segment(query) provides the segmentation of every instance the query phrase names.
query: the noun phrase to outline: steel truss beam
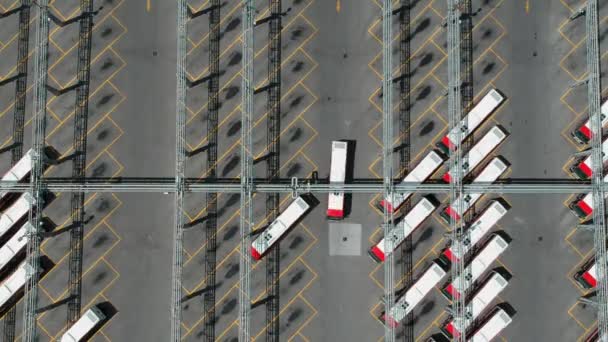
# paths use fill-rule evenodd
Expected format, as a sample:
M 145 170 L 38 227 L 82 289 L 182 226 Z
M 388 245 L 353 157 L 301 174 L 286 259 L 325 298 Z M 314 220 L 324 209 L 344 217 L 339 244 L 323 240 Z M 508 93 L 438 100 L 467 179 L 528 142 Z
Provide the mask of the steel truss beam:
M 56 192 L 81 192 L 90 193 L 94 192 L 137 193 L 174 193 L 178 191 L 178 187 L 175 183 L 175 178 L 131 178 L 120 180 L 113 178 L 105 178 L 87 179 L 81 183 L 76 183 L 69 179 L 40 179 L 40 187 L 47 191 Z M 463 184 L 463 193 L 504 194 L 566 194 L 587 193 L 593 190 L 592 182 L 567 179 L 550 180 L 504 179 L 494 183 L 479 183 Z M 289 179 L 276 180 L 270 183 L 266 180 L 252 179 L 250 191 L 254 193 L 324 193 L 338 192 L 368 194 L 375 194 L 382 193 L 384 189 L 383 183 L 375 179 L 360 179 L 348 184 L 330 183 L 312 183 L 316 180 L 308 179 L 292 184 Z M 219 179 L 213 182 L 209 182 L 199 179 L 184 179 L 180 191 L 196 193 L 214 192 L 223 193 L 241 193 L 241 178 L 232 179 Z M 449 184 L 411 182 L 402 184 L 399 180 L 394 180 L 392 187 L 393 193 L 400 194 L 408 192 L 427 193 L 447 193 L 451 190 Z M 18 193 L 30 192 L 30 184 L 4 181 L 0 181 L 0 190 Z
M 32 131 L 32 147 L 33 151 L 32 162 L 32 168 L 29 187 L 33 199 L 28 218 L 34 230 L 28 233 L 29 237 L 26 249 L 26 262 L 30 265 L 25 269 L 28 279 L 25 284 L 24 291 L 24 303 L 22 334 L 22 341 L 27 342 L 33 342 L 37 340 L 37 327 L 38 281 L 40 269 L 39 263 L 40 249 L 41 213 L 43 205 L 43 195 L 44 189 L 42 185 L 44 166 L 44 150 L 46 131 L 47 82 L 48 68 L 49 20 L 48 0 L 38 0 L 37 4 L 38 10 L 37 14 L 36 53 L 35 63 L 34 106 Z
M 592 131 L 591 148 L 592 178 L 591 176 L 593 201 L 595 207 L 593 211 L 594 239 L 594 245 L 596 253 L 596 261 L 597 283 L 596 287 L 598 318 L 598 327 L 600 340 L 604 342 L 608 341 L 608 289 L 606 241 L 605 210 L 605 192 L 603 180 L 602 126 L 600 116 L 600 100 L 601 86 L 600 73 L 599 34 L 598 7 L 597 0 L 588 0 L 586 9 L 587 53 L 588 76 L 587 80 L 590 123 Z
M 280 146 L 281 112 L 280 100 L 281 96 L 281 49 L 282 19 L 281 13 L 282 9 L 282 0 L 269 0 L 270 12 L 268 22 L 269 27 L 268 34 L 269 43 L 268 54 L 268 85 L 266 89 L 267 95 L 267 142 L 266 177 L 269 182 L 279 177 L 280 165 Z M 266 299 L 265 303 L 266 313 L 266 327 L 265 334 L 267 342 L 279 342 L 279 315 L 280 299 L 279 284 L 280 262 L 280 244 L 276 243 L 269 251 L 266 257 Z M 280 196 L 276 193 L 266 193 L 266 215 L 268 219 L 267 224 L 271 224 L 279 214 L 280 206 Z
M 383 184 L 382 194 L 385 199 L 394 197 L 393 188 L 393 141 L 392 88 L 393 84 L 392 69 L 392 42 L 393 38 L 392 29 L 392 18 L 393 14 L 392 5 L 392 0 L 383 0 L 382 18 L 383 38 L 382 50 L 383 64 L 383 83 L 382 87 L 383 101 L 383 145 L 382 149 L 383 171 Z M 394 253 L 389 253 L 384 263 L 384 290 L 385 310 L 388 312 L 395 302 L 394 263 Z M 383 210 L 383 224 L 384 236 L 389 236 L 392 229 L 393 215 L 386 210 Z M 384 340 L 387 342 L 395 342 L 395 332 L 393 328 L 386 324 L 384 328 L 385 332 Z M 385 250 L 393 250 L 392 239 L 385 239 Z
M 175 175 L 173 186 L 175 187 L 174 228 L 172 272 L 171 325 L 171 342 L 181 342 L 182 328 L 182 279 L 183 257 L 183 231 L 185 220 L 183 211 L 184 199 L 185 170 L 187 154 L 185 137 L 186 115 L 186 63 L 187 41 L 187 0 L 177 0 L 177 51 L 176 74 L 177 78 L 176 89 L 176 154 Z
M 252 127 L 254 86 L 253 73 L 254 45 L 253 32 L 255 17 L 255 0 L 243 0 L 242 20 L 243 24 L 242 55 L 243 55 L 242 70 L 241 139 L 241 176 L 238 187 L 240 194 L 240 225 L 241 251 L 248 251 L 251 245 L 251 234 L 254 225 L 253 220 L 252 200 L 253 192 L 253 165 L 252 138 L 251 131 Z M 251 341 L 250 326 L 251 296 L 250 276 L 251 268 L 251 261 L 248 253 L 243 252 L 239 254 L 239 322 L 238 327 L 239 341 Z
M 88 13 L 93 13 L 93 0 L 80 0 L 80 6 L 81 16 L 79 16 L 80 28 L 78 50 L 77 77 L 73 145 L 74 153 L 72 173 L 72 178 L 78 182 L 85 178 L 88 115 L 90 68 L 91 48 L 91 35 L 93 24 L 93 16 Z M 69 289 L 69 296 L 67 321 L 70 326 L 78 320 L 81 314 L 82 266 L 84 219 L 85 214 L 84 209 L 85 194 L 81 192 L 73 192 L 71 196 L 71 217 L 73 221 L 73 226 L 70 230 Z

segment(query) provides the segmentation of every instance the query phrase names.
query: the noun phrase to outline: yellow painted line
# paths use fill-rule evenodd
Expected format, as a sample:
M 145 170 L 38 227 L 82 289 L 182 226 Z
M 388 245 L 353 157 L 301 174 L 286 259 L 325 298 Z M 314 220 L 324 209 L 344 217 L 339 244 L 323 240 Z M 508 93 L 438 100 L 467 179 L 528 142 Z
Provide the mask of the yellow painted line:
M 577 302 L 571 306 L 568 310 L 567 312 L 570 317 L 584 330 L 586 330 L 589 328 L 579 321 L 571 311 L 578 305 L 578 302 Z
M 146 11 L 149 12 L 150 12 L 151 8 L 151 0 L 146 0 Z
M 220 304 L 224 302 L 227 298 L 238 286 L 239 282 L 235 280 L 235 282 L 232 286 L 221 298 L 216 300 L 215 308 L 219 307 Z M 199 318 L 199 320 L 195 322 L 192 326 L 188 328 L 186 326 L 186 330 L 189 332 L 183 336 L 185 337 L 188 336 L 193 329 L 198 325 L 202 322 L 203 322 L 208 313 L 208 312 L 203 314 L 203 316 Z
M 525 5 L 525 10 L 526 14 L 529 14 L 530 8 L 529 0 L 526 0 Z
M 340 0 L 336 0 L 336 12 L 339 13 L 341 9 L 341 4 Z

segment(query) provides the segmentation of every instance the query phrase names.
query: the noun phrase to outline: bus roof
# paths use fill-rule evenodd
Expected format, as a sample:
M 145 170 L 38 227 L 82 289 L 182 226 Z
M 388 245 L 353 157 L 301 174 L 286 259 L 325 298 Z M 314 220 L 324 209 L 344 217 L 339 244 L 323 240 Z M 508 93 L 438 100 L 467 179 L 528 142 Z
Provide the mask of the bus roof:
M 0 237 L 13 227 L 15 223 L 21 219 L 29 212 L 30 204 L 33 200 L 32 196 L 28 193 L 24 193 L 8 208 L 0 216 Z
M 415 306 L 420 303 L 425 296 L 437 285 L 446 274 L 446 272 L 437 262 L 433 262 L 429 268 L 424 273 L 406 292 L 402 297 L 398 299 L 396 303 L 389 311 L 389 315 L 394 321 L 399 322 L 408 314 L 412 311 Z
M 9 276 L 0 286 L 0 306 L 5 305 L 11 297 L 23 287 L 26 281 L 29 277 L 28 276 L 29 271 L 32 269 L 30 265 L 24 262 L 19 265 L 16 271 Z
M 505 328 L 512 322 L 512 318 L 501 308 L 497 308 L 496 310 L 474 334 L 468 342 L 489 342 L 501 332 Z
M 336 182 L 341 183 L 345 181 L 346 166 L 347 158 L 347 151 L 348 143 L 343 141 L 332 141 L 332 147 L 330 169 L 330 182 Z
M 93 306 L 86 311 L 72 326 L 65 332 L 61 338 L 61 342 L 76 342 L 81 340 L 95 328 L 101 321 L 105 319 L 105 315 L 95 306 Z
M 464 250 L 458 251 L 454 250 L 450 247 L 443 253 L 451 260 L 460 258 L 464 255 L 483 238 L 492 227 L 507 213 L 508 209 L 498 200 L 493 200 L 476 219 L 465 228 L 468 232 L 468 237 L 469 243 L 464 245 Z

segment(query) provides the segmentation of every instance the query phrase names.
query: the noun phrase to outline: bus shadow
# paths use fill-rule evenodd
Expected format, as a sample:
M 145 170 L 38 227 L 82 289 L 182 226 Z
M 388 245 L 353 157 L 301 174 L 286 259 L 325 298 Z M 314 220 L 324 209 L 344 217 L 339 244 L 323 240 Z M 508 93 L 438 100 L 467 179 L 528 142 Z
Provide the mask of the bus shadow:
M 348 145 L 345 178 L 345 183 L 351 184 L 353 180 L 354 176 L 355 161 L 356 149 L 356 140 L 343 139 L 342 141 L 347 142 Z M 344 197 L 344 216 L 347 217 L 351 214 L 352 210 L 353 193 L 346 193 Z

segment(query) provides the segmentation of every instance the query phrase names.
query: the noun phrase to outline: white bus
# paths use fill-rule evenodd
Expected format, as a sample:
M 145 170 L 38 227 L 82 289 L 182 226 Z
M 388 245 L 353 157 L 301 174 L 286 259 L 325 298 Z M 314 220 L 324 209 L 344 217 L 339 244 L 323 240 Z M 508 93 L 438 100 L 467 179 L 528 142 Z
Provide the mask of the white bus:
M 479 127 L 482 122 L 487 119 L 496 108 L 504 101 L 504 97 L 495 89 L 491 89 L 471 110 L 460 123 L 459 126 L 462 127 L 460 137 L 460 142 L 464 141 L 475 129 Z M 454 127 L 454 129 L 447 134 L 437 145 L 446 155 L 450 149 L 455 149 L 456 142 L 456 136 L 458 127 Z
M 498 126 L 494 126 L 484 137 L 480 139 L 462 159 L 463 163 L 462 166 L 461 177 L 464 178 L 488 156 L 500 143 L 504 141 L 508 134 L 505 130 Z M 449 169 L 442 177 L 443 181 L 450 183 L 452 175 Z
M 569 170 L 574 173 L 578 178 L 583 179 L 589 179 L 592 174 L 592 164 L 591 155 L 586 157 L 581 161 L 577 161 Z M 603 141 L 602 146 L 602 161 L 604 165 L 607 162 L 608 158 L 608 138 Z
M 373 260 L 379 263 L 384 261 L 386 255 L 391 253 L 418 227 L 422 224 L 422 222 L 430 216 L 437 206 L 424 196 L 404 217 L 402 221 L 395 225 L 391 230 L 389 236 L 384 238 L 369 250 L 369 254 Z M 389 240 L 392 247 L 391 251 L 386 251 L 385 241 Z
M 381 316 L 381 320 L 390 327 L 395 328 L 423 299 L 441 280 L 446 274 L 446 270 L 436 260 L 411 287 L 406 292 L 402 297 L 398 299 L 396 303 Z
M 92 335 L 92 334 L 99 325 L 106 317 L 100 309 L 96 306 L 93 306 L 87 310 L 62 336 L 60 342 L 78 342 L 83 340 L 87 337 Z
M 498 234 L 493 234 L 490 240 L 476 256 L 466 266 L 464 270 L 464 274 L 459 275 L 448 284 L 442 288 L 442 293 L 450 300 L 457 298 L 468 290 L 468 286 L 474 283 L 506 249 L 509 243 Z
M 580 271 L 575 274 L 574 278 L 576 281 L 582 288 L 587 289 L 595 288 L 597 284 L 597 274 L 596 263 L 594 257 L 587 262 L 585 264 Z
M 481 327 L 474 332 L 467 340 L 467 342 L 489 342 L 497 336 L 504 329 L 512 322 L 512 317 L 504 310 L 499 307 L 497 307 L 493 312 L 489 318 L 485 320 Z
M 450 244 L 440 255 L 440 259 L 447 264 L 461 259 L 467 254 L 469 250 L 477 244 L 506 213 L 510 209 L 498 200 L 493 200 L 480 215 L 470 224 L 464 229 L 469 231 L 467 239 L 463 245 L 463 249 L 459 251 L 452 248 Z
M 577 129 L 571 133 L 572 137 L 576 141 L 580 144 L 585 144 L 589 143 L 592 137 L 591 127 L 590 126 L 591 124 L 589 118 L 586 122 Z M 601 126 L 604 128 L 608 123 L 608 100 L 601 105 L 600 112 Z
M 592 214 L 593 210 L 593 193 L 588 193 L 577 197 L 577 199 L 570 203 L 569 208 L 573 211 L 575 215 L 582 219 L 587 217 Z M 604 176 L 604 182 L 608 182 L 608 174 Z M 605 196 L 608 196 L 606 193 Z
M 445 221 L 449 223 L 452 217 L 455 221 L 460 220 L 461 216 L 469 209 L 481 198 L 482 194 L 478 193 L 472 193 L 459 196 L 455 202 L 445 208 L 440 214 L 440 215 Z M 473 181 L 473 183 L 480 182 L 486 182 L 491 183 L 497 180 L 508 168 L 508 164 L 499 157 L 495 157 Z M 462 202 L 462 212 L 458 212 L 459 202 Z
M 252 257 L 256 260 L 260 260 L 267 251 L 277 242 L 307 213 L 312 209 L 312 208 L 317 202 L 315 197 L 309 194 L 302 195 L 295 199 L 252 243 L 251 251 Z
M 17 224 L 23 220 L 27 215 L 29 211 L 30 204 L 33 200 L 32 196 L 28 193 L 24 193 L 9 207 L 0 215 L 0 237 L 13 228 Z
M 329 179 L 330 183 L 345 183 L 346 179 L 346 172 L 348 152 L 348 142 L 342 141 L 332 141 L 332 149 Z M 344 204 L 345 194 L 342 192 L 329 193 L 328 200 L 327 218 L 331 219 L 344 219 Z
M 0 286 L 0 308 L 7 304 L 8 301 L 22 289 L 26 282 L 29 278 L 28 273 L 34 269 L 27 263 L 24 262 L 18 266 L 17 270 L 8 277 Z
M 1 180 L 4 181 L 13 181 L 20 182 L 26 179 L 29 175 L 31 171 L 32 167 L 32 156 L 34 151 L 30 148 L 16 164 L 11 167 L 11 169 L 4 174 Z M 0 204 L 6 198 L 9 193 L 8 191 L 0 190 Z
M 8 264 L 12 262 L 15 257 L 23 251 L 29 239 L 27 233 L 34 230 L 32 225 L 27 221 L 0 249 L 0 271 L 4 269 Z
M 464 331 L 464 334 L 477 318 L 490 304 L 508 284 L 508 280 L 498 273 L 499 272 L 494 271 L 491 276 L 481 287 L 467 303 L 468 309 L 461 328 L 457 318 L 451 319 L 445 324 L 443 326 L 441 330 L 451 338 L 458 338 Z M 458 331 L 459 327 L 462 331 Z
M 444 160 L 436 151 L 430 151 L 406 177 L 402 181 L 402 183 L 415 182 L 424 182 L 440 167 Z M 379 209 L 391 213 L 399 209 L 399 208 L 407 199 L 413 193 L 408 192 L 406 193 L 398 194 L 394 194 L 394 201 L 389 198 L 381 200 L 378 206 Z

